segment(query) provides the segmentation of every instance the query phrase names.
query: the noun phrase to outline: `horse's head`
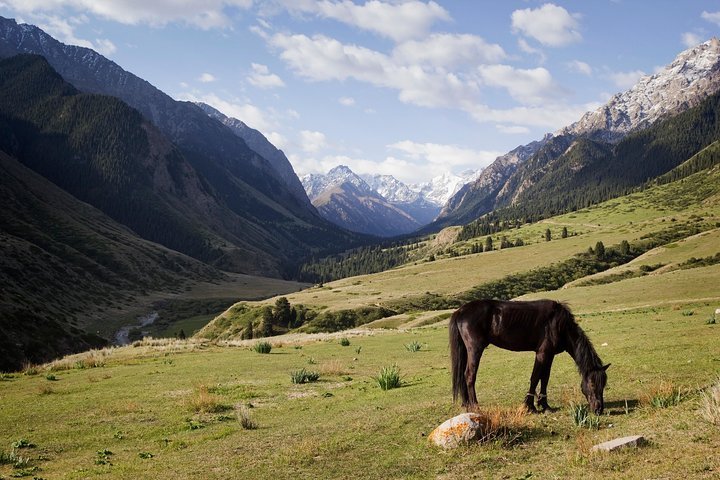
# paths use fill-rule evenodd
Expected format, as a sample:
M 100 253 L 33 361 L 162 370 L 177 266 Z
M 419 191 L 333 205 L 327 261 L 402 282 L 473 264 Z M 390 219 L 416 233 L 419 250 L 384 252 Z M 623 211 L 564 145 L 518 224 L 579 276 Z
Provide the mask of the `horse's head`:
M 582 376 L 581 389 L 588 401 L 591 411 L 597 415 L 602 414 L 604 408 L 603 391 L 607 382 L 607 376 L 606 371 L 610 364 L 608 364 L 597 369 L 591 370 Z

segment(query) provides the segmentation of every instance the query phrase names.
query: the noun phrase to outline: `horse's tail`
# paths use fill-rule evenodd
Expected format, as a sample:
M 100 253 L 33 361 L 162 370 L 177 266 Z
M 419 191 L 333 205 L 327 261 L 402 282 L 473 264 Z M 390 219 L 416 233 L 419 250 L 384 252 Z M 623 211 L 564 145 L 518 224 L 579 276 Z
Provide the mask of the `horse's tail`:
M 469 403 L 469 395 L 466 381 L 465 380 L 465 372 L 467 365 L 467 350 L 459 331 L 458 322 L 459 316 L 459 310 L 454 312 L 450 320 L 449 327 L 449 339 L 452 373 L 452 379 L 453 401 L 457 401 L 458 395 L 464 404 Z

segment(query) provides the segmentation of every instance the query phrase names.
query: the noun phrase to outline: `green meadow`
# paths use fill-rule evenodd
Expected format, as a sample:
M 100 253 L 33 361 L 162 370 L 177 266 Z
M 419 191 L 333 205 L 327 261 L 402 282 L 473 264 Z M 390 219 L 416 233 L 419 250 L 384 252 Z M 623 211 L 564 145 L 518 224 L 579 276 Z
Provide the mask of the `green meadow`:
M 384 273 L 338 280 L 285 296 L 292 302 L 331 310 L 371 305 L 427 292 L 452 295 L 488 281 L 562 261 L 601 242 L 608 246 L 681 224 L 702 225 L 704 231 L 651 250 L 631 262 L 552 291 L 534 293 L 524 298 L 552 298 L 568 303 L 605 363 L 611 363 L 605 395 L 606 411 L 591 428 L 574 424 L 573 406 L 584 403 L 575 366 L 566 353 L 555 358 L 548 394 L 554 413 L 520 415 L 496 435 L 474 445 L 444 452 L 426 439 L 438 424 L 463 411 L 451 398 L 447 320 L 451 311 L 419 311 L 382 319 L 351 331 L 320 335 L 291 334 L 267 339 L 273 346 L 269 354 L 257 353 L 252 347 L 258 340 L 212 342 L 205 340 L 144 339 L 129 346 L 81 354 L 0 377 L 0 478 L 170 478 L 174 479 L 279 478 L 523 478 L 718 478 L 720 471 L 720 320 L 714 313 L 720 306 L 720 263 L 691 261 L 720 253 L 720 175 L 717 169 L 508 232 L 508 237 L 523 236 L 526 246 L 407 265 Z M 481 360 L 478 383 L 479 408 L 486 412 L 516 412 L 527 390 L 534 354 L 515 353 L 489 347 Z M 593 444 L 628 435 L 643 435 L 648 442 L 640 448 L 610 453 L 591 453 Z M 382 368 L 396 365 L 403 381 L 400 387 L 383 391 L 375 380 Z M 294 384 L 292 380 L 302 368 L 318 380 Z M 551 242 L 543 239 L 547 227 L 554 233 Z M 562 226 L 569 228 L 570 236 L 560 239 Z

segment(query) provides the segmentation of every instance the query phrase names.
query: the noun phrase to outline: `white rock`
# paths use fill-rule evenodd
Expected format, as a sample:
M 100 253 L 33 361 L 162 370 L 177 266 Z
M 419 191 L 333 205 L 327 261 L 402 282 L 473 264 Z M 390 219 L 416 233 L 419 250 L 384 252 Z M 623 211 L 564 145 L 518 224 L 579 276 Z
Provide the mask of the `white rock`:
M 461 445 L 466 445 L 481 437 L 483 429 L 487 422 L 487 417 L 476 413 L 464 413 L 447 420 L 430 433 L 429 440 L 439 446 L 448 449 L 457 447 Z
M 645 443 L 644 437 L 639 435 L 630 436 L 619 438 L 609 441 L 598 444 L 592 447 L 592 451 L 613 451 L 619 449 L 631 447 L 636 447 L 640 446 Z

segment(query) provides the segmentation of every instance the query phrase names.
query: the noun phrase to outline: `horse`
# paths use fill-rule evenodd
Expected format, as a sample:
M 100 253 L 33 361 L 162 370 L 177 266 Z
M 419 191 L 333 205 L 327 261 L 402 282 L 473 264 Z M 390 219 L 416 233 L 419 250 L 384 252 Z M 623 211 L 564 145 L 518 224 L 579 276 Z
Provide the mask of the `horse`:
M 536 351 L 535 362 L 530 381 L 530 387 L 524 401 L 528 410 L 534 413 L 538 411 L 534 404 L 538 382 L 540 382 L 540 392 L 537 396 L 538 407 L 543 411 L 552 410 L 547 401 L 547 388 L 554 356 L 564 351 L 568 352 L 575 362 L 582 378 L 581 389 L 587 400 L 592 413 L 602 414 L 604 408 L 603 391 L 607 381 L 606 371 L 610 364 L 603 364 L 585 333 L 576 323 L 573 315 L 566 305 L 551 300 L 521 301 L 475 300 L 463 305 L 453 313 L 449 325 L 449 335 L 451 356 L 453 401 L 461 397 L 463 406 L 469 411 L 477 406 L 475 383 L 480 360 L 484 350 L 490 344 L 512 351 Z

